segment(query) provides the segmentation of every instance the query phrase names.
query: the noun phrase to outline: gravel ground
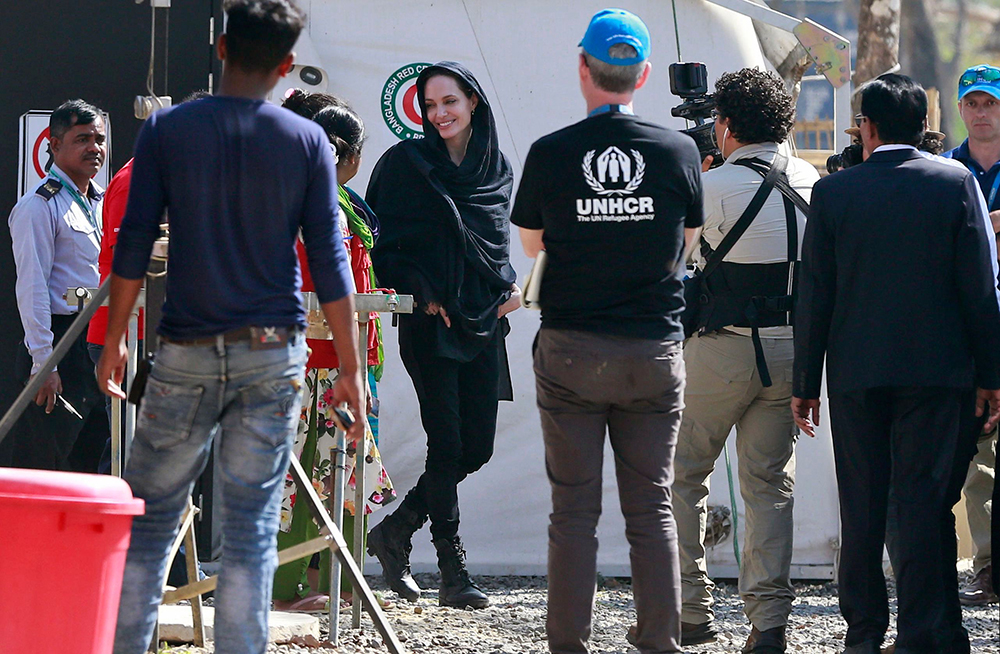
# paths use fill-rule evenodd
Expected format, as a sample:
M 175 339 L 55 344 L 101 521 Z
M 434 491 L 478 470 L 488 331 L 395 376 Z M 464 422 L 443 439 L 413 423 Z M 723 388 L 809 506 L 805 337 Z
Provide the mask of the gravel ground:
M 547 654 L 544 626 L 546 583 L 541 577 L 484 577 L 475 579 L 490 597 L 492 606 L 480 611 L 438 608 L 435 590 L 427 590 L 417 605 L 397 600 L 386 612 L 407 652 L 465 654 Z M 838 611 L 835 584 L 819 585 L 796 584 L 797 598 L 790 622 L 788 651 L 812 654 L 840 654 L 847 627 Z M 622 654 L 638 651 L 626 644 L 625 633 L 635 617 L 628 579 L 601 579 L 595 605 L 594 632 L 590 641 L 592 654 Z M 716 593 L 716 623 L 721 635 L 716 643 L 686 648 L 687 654 L 739 653 L 749 630 L 735 586 L 721 584 Z M 341 646 L 271 645 L 269 654 L 371 654 L 387 652 L 370 620 L 365 616 L 362 631 L 350 629 L 350 614 L 341 616 Z M 987 607 L 964 609 L 964 623 L 970 633 L 973 654 L 998 653 L 998 608 L 995 604 Z M 188 646 L 163 649 L 162 654 L 206 654 L 209 650 Z M 396 600 L 395 595 L 386 590 L 380 578 L 369 577 L 368 582 L 388 600 Z M 417 581 L 423 589 L 437 589 L 437 576 L 416 575 Z M 325 616 L 321 618 L 322 637 L 328 636 L 328 622 Z M 887 643 L 893 639 L 895 627 L 891 624 Z M 894 589 L 890 586 L 894 614 L 895 610 Z

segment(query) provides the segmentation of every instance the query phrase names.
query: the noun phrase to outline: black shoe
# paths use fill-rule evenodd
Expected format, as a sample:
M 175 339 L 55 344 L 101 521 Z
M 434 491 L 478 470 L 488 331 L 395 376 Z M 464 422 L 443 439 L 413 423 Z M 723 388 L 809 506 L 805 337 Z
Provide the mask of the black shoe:
M 742 651 L 742 654 L 784 654 L 786 650 L 785 626 L 781 626 L 763 631 L 759 631 L 756 627 L 752 627 L 751 632 Z
M 881 654 L 881 643 L 873 639 L 858 644 L 846 647 L 843 654 Z
M 718 635 L 711 621 L 702 624 L 681 623 L 681 646 L 688 646 L 711 643 L 716 641 Z
M 992 583 L 992 565 L 987 565 L 974 577 L 970 583 L 960 590 L 959 597 L 961 604 L 967 606 L 981 606 L 997 602 L 998 598 Z
M 382 567 L 383 578 L 390 588 L 401 597 L 411 602 L 419 600 L 421 590 L 411 576 L 409 557 L 412 547 L 412 535 L 425 523 L 423 518 L 407 508 L 405 504 L 369 531 L 368 535 L 367 552 L 378 559 Z
M 711 643 L 716 641 L 717 637 L 717 633 L 714 629 L 712 622 L 697 624 L 686 623 L 681 622 L 681 646 L 688 646 Z M 626 639 L 632 646 L 637 646 L 637 625 L 631 625 L 626 634 Z
M 489 599 L 480 589 L 473 584 L 466 569 L 465 564 L 466 553 L 462 547 L 459 536 L 448 539 L 437 539 L 433 540 L 437 553 L 439 566 L 441 573 L 441 584 L 439 590 L 439 605 L 460 608 L 486 608 L 489 604 Z

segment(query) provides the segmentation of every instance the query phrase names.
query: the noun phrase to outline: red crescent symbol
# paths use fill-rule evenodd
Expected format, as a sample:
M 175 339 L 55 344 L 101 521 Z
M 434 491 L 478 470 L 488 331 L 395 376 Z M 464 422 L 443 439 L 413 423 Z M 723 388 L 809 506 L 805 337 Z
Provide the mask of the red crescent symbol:
M 34 144 L 32 154 L 32 161 L 35 171 L 40 178 L 44 178 L 47 173 L 43 170 L 39 160 L 39 153 L 40 147 L 43 141 L 49 138 L 49 127 L 46 127 L 38 136 Z
M 415 83 L 405 92 L 402 103 L 404 113 L 408 119 L 414 123 L 419 127 L 422 127 L 422 117 L 416 106 L 415 100 L 417 95 L 417 87 Z

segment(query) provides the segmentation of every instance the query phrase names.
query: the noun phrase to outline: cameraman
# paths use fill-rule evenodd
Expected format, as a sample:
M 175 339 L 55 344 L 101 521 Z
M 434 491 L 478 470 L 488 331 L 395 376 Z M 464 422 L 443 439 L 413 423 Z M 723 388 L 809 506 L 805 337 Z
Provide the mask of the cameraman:
M 740 488 L 745 502 L 747 526 L 738 586 L 753 627 L 743 653 L 770 654 L 785 651 L 785 629 L 794 596 L 789 577 L 792 552 L 795 425 L 791 414 L 793 345 L 791 325 L 760 327 L 755 336 L 736 315 L 729 325 L 701 330 L 686 341 L 684 351 L 687 376 L 684 411 L 677 448 L 674 493 L 682 569 L 682 644 L 691 645 L 715 641 L 711 590 L 715 587 L 707 573 L 704 545 L 710 475 L 732 429 L 736 425 Z M 716 85 L 717 118 L 714 132 L 726 163 L 703 174 L 705 220 L 700 267 L 734 227 L 757 192 L 794 123 L 794 104 L 780 77 L 753 67 L 721 75 Z M 790 251 L 798 258 L 806 216 L 776 187 L 768 194 L 757 215 L 721 261 L 725 264 L 788 264 Z M 785 182 L 807 203 L 819 175 L 813 165 L 794 157 L 782 157 L 777 164 L 785 163 Z M 773 286 L 755 289 L 751 267 L 734 266 L 714 272 L 708 279 L 723 271 L 730 287 L 749 284 L 745 298 L 774 295 Z M 793 211 L 798 243 L 790 248 L 788 223 Z M 748 305 L 738 293 L 731 305 Z M 757 170 L 745 166 L 756 159 Z

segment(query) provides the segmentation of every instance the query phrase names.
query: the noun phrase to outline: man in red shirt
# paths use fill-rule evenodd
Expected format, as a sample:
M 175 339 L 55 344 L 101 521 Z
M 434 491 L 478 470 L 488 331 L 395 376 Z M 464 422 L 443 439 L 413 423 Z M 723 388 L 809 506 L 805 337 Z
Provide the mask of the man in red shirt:
M 114 176 L 109 184 L 105 196 L 105 205 L 103 213 L 103 229 L 98 264 L 102 284 L 110 273 L 113 256 L 113 249 L 117 241 L 118 232 L 126 208 L 131 178 L 132 160 L 130 159 Z M 104 349 L 108 310 L 106 306 L 99 308 L 90 322 L 87 336 L 88 350 L 95 367 Z M 111 470 L 111 451 L 109 438 L 102 454 L 98 470 L 102 474 L 108 474 Z M 109 425 L 111 422 L 111 396 L 105 396 Z M 140 311 L 139 322 L 139 335 L 143 333 L 142 313 Z
M 110 275 L 113 258 L 113 250 L 116 244 L 119 230 L 126 209 L 130 185 L 133 160 L 131 158 L 113 177 L 106 190 L 103 214 L 103 229 L 98 264 L 101 284 Z M 87 335 L 88 351 L 96 367 L 104 348 L 108 316 L 108 307 L 101 306 L 90 321 Z M 98 470 L 99 473 L 108 474 L 111 470 L 110 438 L 102 455 Z M 199 99 L 211 95 L 206 91 L 195 91 L 184 98 L 181 103 Z M 142 351 L 142 336 L 144 332 L 143 312 L 140 310 L 138 321 L 139 351 Z M 109 425 L 111 421 L 111 396 L 105 396 Z

